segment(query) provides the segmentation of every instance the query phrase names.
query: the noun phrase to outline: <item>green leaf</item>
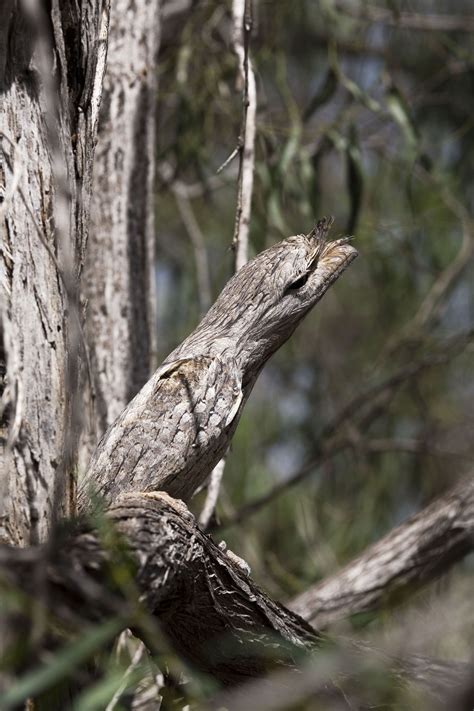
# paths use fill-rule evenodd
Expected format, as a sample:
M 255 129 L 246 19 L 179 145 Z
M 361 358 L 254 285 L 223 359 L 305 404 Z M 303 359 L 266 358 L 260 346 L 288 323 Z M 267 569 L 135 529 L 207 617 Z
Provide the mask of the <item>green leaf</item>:
M 81 637 L 58 651 L 45 663 L 27 674 L 22 678 L 10 689 L 0 697 L 0 708 L 4 711 L 12 708 L 28 699 L 45 691 L 62 680 L 70 674 L 108 641 L 118 634 L 124 626 L 124 621 L 116 617 L 101 624 L 88 629 Z
M 382 107 L 379 102 L 374 99 L 368 94 L 355 82 L 344 74 L 339 63 L 336 47 L 333 43 L 329 48 L 329 61 L 338 81 L 352 96 L 355 100 L 363 105 L 371 111 L 375 113 L 381 113 Z
M 408 106 L 396 87 L 392 86 L 388 92 L 386 101 L 388 110 L 401 129 L 408 147 L 411 152 L 417 152 L 419 140 L 418 133 L 414 124 L 410 116 Z
M 278 192 L 277 190 L 273 190 L 268 201 L 268 213 L 270 224 L 278 229 L 282 234 L 286 234 L 290 231 L 285 222 L 281 208 L 281 205 Z
M 279 163 L 278 168 L 281 174 L 282 182 L 284 183 L 287 176 L 287 172 L 297 152 L 301 135 L 300 127 L 294 124 L 292 126 L 290 135 L 283 149 Z

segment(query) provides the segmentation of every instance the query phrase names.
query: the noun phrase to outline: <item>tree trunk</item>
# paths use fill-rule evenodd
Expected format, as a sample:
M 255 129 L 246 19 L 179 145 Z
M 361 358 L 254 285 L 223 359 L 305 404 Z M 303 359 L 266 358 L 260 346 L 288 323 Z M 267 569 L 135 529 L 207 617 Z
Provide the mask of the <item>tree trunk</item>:
M 0 477 L 0 538 L 20 545 L 44 540 L 51 525 L 54 507 L 60 504 L 65 511 L 73 494 L 73 472 L 77 449 L 73 432 L 78 379 L 79 351 L 83 351 L 78 308 L 78 285 L 87 239 L 93 156 L 106 48 L 107 1 L 91 0 L 80 7 L 77 2 L 53 0 L 48 11 L 42 3 L 23 3 L 5 0 L 0 11 L 1 151 L 0 177 L 2 194 L 0 268 L 2 288 L 1 358 L 3 371 L 2 470 Z
M 160 0 L 143 0 L 138 4 L 131 0 L 117 0 L 111 8 L 108 57 L 99 127 L 99 138 L 95 161 L 90 232 L 82 290 L 87 300 L 86 329 L 93 383 L 93 393 L 88 392 L 87 399 L 94 402 L 95 415 L 81 445 L 81 465 L 86 464 L 97 441 L 150 376 L 155 348 L 154 227 L 155 119 Z

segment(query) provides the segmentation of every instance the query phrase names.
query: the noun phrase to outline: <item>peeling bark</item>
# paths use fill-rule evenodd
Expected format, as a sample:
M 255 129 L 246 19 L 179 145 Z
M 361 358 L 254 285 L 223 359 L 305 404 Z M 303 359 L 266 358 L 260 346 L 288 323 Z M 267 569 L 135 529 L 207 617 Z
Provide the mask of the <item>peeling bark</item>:
M 0 258 L 3 361 L 4 377 L 2 402 L 4 415 L 2 465 L 0 476 L 0 539 L 22 544 L 44 540 L 52 522 L 54 498 L 62 498 L 63 510 L 72 491 L 72 474 L 76 450 L 70 433 L 73 422 L 72 404 L 77 390 L 78 278 L 86 245 L 92 165 L 103 62 L 99 33 L 108 13 L 107 2 L 91 0 L 80 9 L 76 3 L 53 1 L 48 11 L 40 4 L 7 3 L 2 5 L 0 30 L 1 152 Z

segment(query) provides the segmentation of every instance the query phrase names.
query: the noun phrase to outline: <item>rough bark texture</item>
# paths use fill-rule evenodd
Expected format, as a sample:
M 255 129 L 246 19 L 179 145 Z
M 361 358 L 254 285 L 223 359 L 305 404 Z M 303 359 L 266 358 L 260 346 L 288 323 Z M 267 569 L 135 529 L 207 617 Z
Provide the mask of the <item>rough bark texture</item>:
M 273 667 L 285 667 L 285 674 L 270 677 L 269 683 L 244 689 L 242 697 L 251 707 L 268 693 L 281 683 L 282 707 L 287 708 L 289 693 L 302 700 L 310 694 L 341 692 L 342 679 L 367 668 L 367 662 L 375 659 L 374 668 L 389 669 L 402 679 L 415 681 L 441 697 L 468 683 L 471 671 L 470 664 L 445 662 L 408 654 L 401 659 L 362 645 L 350 645 L 328 659 L 327 650 L 320 665 L 317 655 L 306 662 L 301 655 L 317 650 L 321 637 L 302 618 L 271 599 L 258 588 L 235 561 L 235 557 L 224 552 L 196 526 L 192 515 L 182 503 L 162 493 L 123 495 L 109 510 L 107 515 L 117 533 L 125 539 L 128 548 L 102 524 L 99 532 L 85 522 L 65 531 L 52 548 L 38 546 L 24 550 L 0 545 L 1 586 L 21 590 L 27 595 L 24 608 L 10 617 L 0 639 L 1 651 L 4 655 L 20 636 L 23 643 L 34 630 L 34 621 L 40 618 L 43 603 L 53 617 L 56 634 L 67 629 L 67 634 L 83 632 L 85 624 L 114 619 L 123 626 L 131 625 L 152 651 L 161 647 L 160 633 L 164 632 L 178 654 L 196 669 L 208 673 L 225 686 L 234 686 L 263 676 Z M 23 660 L 18 661 L 19 669 L 32 663 L 27 644 Z M 218 708 L 226 707 L 241 698 L 237 696 L 220 700 Z M 138 608 L 152 615 L 140 627 Z M 51 646 L 55 641 L 48 635 L 42 643 Z M 273 695 L 269 708 L 280 708 Z M 295 677 L 286 674 L 293 669 L 302 671 Z M 32 643 L 38 645 L 38 637 L 32 636 Z M 110 575 L 113 570 L 120 570 L 120 575 Z
M 265 362 L 287 340 L 303 317 L 319 300 L 358 253 L 344 240 L 326 243 L 325 238 L 332 221 L 322 220 L 311 234 L 292 237 L 266 250 L 242 268 L 229 282 L 197 328 L 167 359 L 109 429 L 97 448 L 79 494 L 79 504 L 82 509 L 88 507 L 93 490 L 110 502 L 118 495 L 127 491 L 163 490 L 186 501 L 206 478 L 227 450 L 244 404 Z
M 266 596 L 225 553 L 197 528 L 192 516 L 183 504 L 164 494 L 129 494 L 119 499 L 108 511 L 108 516 L 126 540 L 134 562 L 133 577 L 141 603 L 157 620 L 176 650 L 196 668 L 209 673 L 224 684 L 233 684 L 261 675 L 274 664 L 294 666 L 301 651 L 313 649 L 319 639 L 313 629 L 300 618 Z M 93 622 L 115 614 L 124 615 L 124 626 L 133 622 L 133 608 L 127 582 L 121 590 L 114 586 L 108 573 L 111 561 L 117 562 L 117 550 L 104 548 L 103 539 L 92 529 L 83 526 L 81 531 L 68 537 L 52 552 L 40 547 L 23 551 L 0 547 L 0 560 L 3 581 L 37 597 L 37 568 L 46 569 L 47 607 L 67 629 L 82 629 L 86 620 Z M 2 638 L 3 643 L 18 631 L 18 618 L 12 631 Z M 154 645 L 149 635 L 148 644 Z
M 93 155 L 105 50 L 99 38 L 100 28 L 104 31 L 108 8 L 103 0 L 90 0 L 80 6 L 75 2 L 53 0 L 48 11 L 42 3 L 25 4 L 9 1 L 2 3 L 0 22 L 1 161 L 0 174 L 2 201 L 0 216 L 1 243 L 0 262 L 2 293 L 1 359 L 4 371 L 3 393 L 2 470 L 0 474 L 0 538 L 21 544 L 44 539 L 50 524 L 55 489 L 66 494 L 75 453 L 68 436 L 72 419 L 71 405 L 77 384 L 77 345 L 78 337 L 77 284 L 86 242 Z
M 87 300 L 86 317 L 86 333 L 89 347 L 94 393 L 88 393 L 88 399 L 93 400 L 95 414 L 81 449 L 81 465 L 86 464 L 98 440 L 147 380 L 150 374 L 155 347 L 154 230 L 155 116 L 157 71 L 157 57 L 160 27 L 160 0 L 143 0 L 138 4 L 132 0 L 117 0 L 111 7 L 107 68 L 99 124 L 99 136 L 95 162 L 90 234 L 83 280 L 83 293 Z
M 426 584 L 474 549 L 474 476 L 461 482 L 458 486 L 398 527 L 332 577 L 310 588 L 291 602 L 290 607 L 320 629 L 356 613 L 373 611 L 397 598 Z

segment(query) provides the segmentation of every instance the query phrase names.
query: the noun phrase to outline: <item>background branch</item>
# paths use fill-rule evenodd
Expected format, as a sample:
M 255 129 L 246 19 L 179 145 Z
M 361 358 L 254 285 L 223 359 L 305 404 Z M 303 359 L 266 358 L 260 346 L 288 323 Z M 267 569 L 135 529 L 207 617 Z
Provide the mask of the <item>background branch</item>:
M 369 548 L 359 557 L 333 576 L 309 589 L 291 601 L 290 608 L 321 628 L 357 613 L 372 611 L 389 602 L 430 582 L 474 549 L 474 475 L 456 485 L 454 489 L 438 499 Z
M 172 189 L 180 215 L 192 245 L 195 259 L 198 293 L 200 308 L 200 315 L 203 316 L 209 308 L 212 302 L 212 295 L 210 273 L 204 236 L 197 220 L 189 198 L 185 190 L 181 188 L 180 184 L 176 182 L 172 184 Z
M 243 86 L 243 117 L 242 121 L 239 178 L 237 206 L 233 243 L 235 254 L 235 270 L 237 271 L 248 261 L 248 237 L 253 189 L 255 154 L 256 112 L 257 101 L 255 76 L 249 54 L 249 44 L 252 27 L 252 15 L 251 0 L 233 0 L 232 11 L 234 25 L 233 36 L 233 45 L 239 64 L 240 81 Z
M 243 97 L 243 113 L 241 135 L 239 139 L 239 151 L 240 157 L 237 204 L 233 242 L 235 254 L 235 271 L 239 270 L 249 259 L 249 242 L 248 238 L 252 199 L 255 162 L 256 109 L 257 100 L 255 76 L 249 54 L 249 44 L 252 27 L 252 0 L 233 0 L 232 11 L 234 25 L 233 30 L 233 46 L 239 62 L 239 75 L 244 88 Z M 225 468 L 225 457 L 216 466 L 210 476 L 207 496 L 200 517 L 200 524 L 206 529 L 213 517 Z M 220 172 L 233 158 L 234 152 L 217 171 Z
M 421 31 L 444 32 L 474 32 L 474 16 L 469 16 L 457 14 L 422 14 L 411 12 L 393 12 L 388 9 L 377 7 L 373 4 L 361 3 L 358 8 L 351 3 L 338 0 L 337 5 L 339 10 L 354 18 L 371 22 L 379 22 L 400 28 Z

